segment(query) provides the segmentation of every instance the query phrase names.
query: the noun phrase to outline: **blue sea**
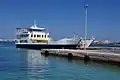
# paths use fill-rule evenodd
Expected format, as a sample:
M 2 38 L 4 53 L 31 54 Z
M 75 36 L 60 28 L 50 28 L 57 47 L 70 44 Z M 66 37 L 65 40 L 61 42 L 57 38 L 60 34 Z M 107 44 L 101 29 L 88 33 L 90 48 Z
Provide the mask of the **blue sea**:
M 46 57 L 43 55 L 41 55 L 40 50 L 21 49 L 16 49 L 14 44 L 12 43 L 0 43 L 0 80 L 120 80 L 120 66 L 110 64 L 106 63 L 99 63 L 90 61 L 86 63 L 82 60 L 68 60 L 67 58 L 51 56 Z M 118 54 L 120 51 L 117 51 Z M 118 45 L 117 46 L 118 48 Z

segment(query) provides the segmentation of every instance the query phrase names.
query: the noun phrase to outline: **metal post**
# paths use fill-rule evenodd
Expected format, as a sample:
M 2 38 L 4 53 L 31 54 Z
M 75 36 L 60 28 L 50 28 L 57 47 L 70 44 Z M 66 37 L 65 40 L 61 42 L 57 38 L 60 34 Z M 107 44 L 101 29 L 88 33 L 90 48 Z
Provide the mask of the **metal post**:
M 86 46 L 87 42 L 86 44 L 87 34 L 87 15 L 88 11 L 87 13 L 88 4 L 85 4 L 84 9 L 85 7 L 85 44 L 84 48 L 86 52 Z

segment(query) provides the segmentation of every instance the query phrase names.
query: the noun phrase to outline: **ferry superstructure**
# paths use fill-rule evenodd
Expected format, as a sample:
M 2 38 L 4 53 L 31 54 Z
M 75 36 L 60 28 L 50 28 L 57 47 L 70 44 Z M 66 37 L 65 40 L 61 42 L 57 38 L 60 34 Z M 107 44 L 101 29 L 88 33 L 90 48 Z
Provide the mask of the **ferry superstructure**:
M 65 38 L 55 41 L 51 38 L 50 39 L 49 34 L 50 33 L 46 32 L 46 30 L 47 29 L 43 28 L 38 27 L 35 23 L 34 25 L 28 28 L 16 28 L 17 32 L 16 34 L 17 38 L 17 42 L 15 43 L 17 48 L 22 48 L 37 49 L 59 49 L 63 48 L 68 49 L 74 49 L 78 47 L 85 47 L 83 46 L 89 47 L 94 40 L 95 39 L 88 39 L 87 38 L 86 43 L 84 39 L 78 37 L 66 38 Z

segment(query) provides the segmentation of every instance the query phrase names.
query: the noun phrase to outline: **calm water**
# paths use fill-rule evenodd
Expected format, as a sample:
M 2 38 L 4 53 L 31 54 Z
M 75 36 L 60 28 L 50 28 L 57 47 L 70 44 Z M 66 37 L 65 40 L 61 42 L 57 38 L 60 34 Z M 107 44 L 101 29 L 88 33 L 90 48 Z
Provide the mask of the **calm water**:
M 55 57 L 52 56 L 46 57 L 42 55 L 41 55 L 39 50 L 34 50 L 20 49 L 16 49 L 14 45 L 3 45 L 3 43 L 1 47 L 0 45 L 0 80 L 120 80 L 120 67 L 116 66 L 117 65 L 112 65 L 105 63 L 99 64 L 101 63 L 90 62 L 86 63 L 82 60 L 75 60 L 69 61 L 67 58 Z M 118 50 L 117 52 L 119 52 Z

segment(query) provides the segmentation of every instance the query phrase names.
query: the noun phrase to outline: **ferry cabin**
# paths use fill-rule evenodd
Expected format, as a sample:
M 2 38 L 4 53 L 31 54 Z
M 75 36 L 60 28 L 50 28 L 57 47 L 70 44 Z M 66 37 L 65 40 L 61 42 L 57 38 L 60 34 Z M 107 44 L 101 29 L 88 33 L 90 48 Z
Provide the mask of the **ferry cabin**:
M 40 28 L 35 25 L 36 26 L 33 26 L 29 28 L 17 28 L 17 40 L 18 38 L 17 43 L 48 43 L 49 35 L 49 33 L 45 32 L 45 28 Z

